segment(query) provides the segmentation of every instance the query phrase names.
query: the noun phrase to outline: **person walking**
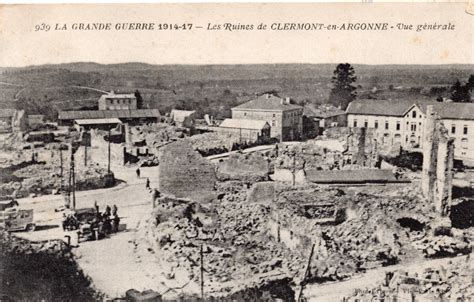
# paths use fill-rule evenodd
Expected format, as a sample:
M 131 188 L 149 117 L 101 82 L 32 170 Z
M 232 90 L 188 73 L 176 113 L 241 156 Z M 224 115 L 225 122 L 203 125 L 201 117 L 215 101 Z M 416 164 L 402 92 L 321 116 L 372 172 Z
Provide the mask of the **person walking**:
M 141 173 L 139 168 L 137 168 L 136 171 L 137 178 L 140 178 L 140 173 Z
M 96 213 L 99 213 L 99 207 L 96 200 L 94 202 L 94 207 L 96 211 Z
M 146 189 L 150 189 L 150 181 L 148 177 L 146 180 Z

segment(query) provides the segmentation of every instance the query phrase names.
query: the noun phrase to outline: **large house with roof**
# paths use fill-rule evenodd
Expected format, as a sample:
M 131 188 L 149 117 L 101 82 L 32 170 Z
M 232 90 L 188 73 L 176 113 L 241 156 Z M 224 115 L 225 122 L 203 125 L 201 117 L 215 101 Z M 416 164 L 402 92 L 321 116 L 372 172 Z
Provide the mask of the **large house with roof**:
M 415 101 L 409 100 L 357 100 L 350 103 L 346 111 L 348 127 L 358 127 L 373 128 L 377 129 L 383 143 L 392 144 L 392 145 L 399 144 L 405 149 L 415 149 L 423 147 L 424 124 L 426 109 L 427 105 L 432 105 L 435 111 L 446 128 L 448 129 L 449 135 L 455 139 L 455 157 L 458 159 L 474 160 L 474 103 L 464 103 L 440 102 L 419 100 Z
M 270 126 L 270 136 L 278 139 L 281 141 L 288 141 L 301 139 L 303 135 L 303 124 L 302 120 L 303 112 L 303 107 L 295 104 L 291 103 L 289 98 L 281 98 L 271 94 L 264 94 L 231 109 L 232 113 L 232 119 L 255 120 L 266 121 Z

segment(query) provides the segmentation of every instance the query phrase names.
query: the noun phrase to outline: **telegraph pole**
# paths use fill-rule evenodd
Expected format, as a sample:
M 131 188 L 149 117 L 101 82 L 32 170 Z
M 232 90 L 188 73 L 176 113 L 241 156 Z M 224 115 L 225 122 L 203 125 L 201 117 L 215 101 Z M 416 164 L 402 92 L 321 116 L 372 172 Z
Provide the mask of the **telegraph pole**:
M 299 295 L 297 301 L 300 302 L 302 301 L 303 294 L 303 290 L 308 278 L 310 277 L 311 273 L 311 268 L 310 268 L 315 246 L 315 244 L 313 243 L 308 261 L 305 273 L 301 282 L 300 283 L 301 288 L 300 289 Z
M 111 153 L 111 130 L 109 127 L 108 134 L 108 173 L 109 175 L 111 171 L 110 169 Z
M 63 159 L 61 146 L 59 147 L 60 163 L 60 191 L 62 194 L 63 188 Z
M 76 207 L 75 188 L 75 170 L 74 155 L 74 151 L 71 143 L 71 159 L 70 170 L 71 168 L 70 175 L 70 191 L 72 191 L 72 205 L 74 211 Z M 72 181 L 72 186 L 71 184 Z
M 87 130 L 85 130 L 83 136 L 84 134 L 84 166 L 87 166 L 87 153 L 88 141 Z
M 201 289 L 201 301 L 204 301 L 204 275 L 203 258 L 203 246 L 201 243 L 200 250 L 200 265 Z

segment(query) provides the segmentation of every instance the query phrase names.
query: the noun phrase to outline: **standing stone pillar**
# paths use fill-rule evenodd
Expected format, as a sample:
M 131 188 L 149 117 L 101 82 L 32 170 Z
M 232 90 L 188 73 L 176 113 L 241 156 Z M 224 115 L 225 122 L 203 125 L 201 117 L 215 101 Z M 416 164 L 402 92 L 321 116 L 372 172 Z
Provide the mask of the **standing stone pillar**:
M 130 128 L 128 123 L 125 123 L 123 126 L 123 130 L 125 133 L 125 142 L 126 144 L 131 143 L 130 132 Z
M 422 178 L 421 182 L 422 192 L 424 196 L 430 203 L 434 201 L 433 190 L 435 183 L 437 152 L 438 138 L 435 132 L 437 117 L 435 113 L 432 105 L 428 105 L 426 111 L 426 118 L 424 123 L 423 152 Z
M 357 129 L 357 144 L 356 163 L 359 165 L 364 166 L 366 157 L 365 154 L 366 131 L 366 128 L 359 128 L 361 129 Z
M 439 141 L 437 158 L 436 177 L 436 187 L 434 203 L 437 211 L 443 216 L 448 216 L 449 214 L 451 204 L 452 194 L 453 167 L 454 155 L 454 139 L 449 137 L 447 133 L 447 129 L 441 125 L 442 128 L 439 131 Z

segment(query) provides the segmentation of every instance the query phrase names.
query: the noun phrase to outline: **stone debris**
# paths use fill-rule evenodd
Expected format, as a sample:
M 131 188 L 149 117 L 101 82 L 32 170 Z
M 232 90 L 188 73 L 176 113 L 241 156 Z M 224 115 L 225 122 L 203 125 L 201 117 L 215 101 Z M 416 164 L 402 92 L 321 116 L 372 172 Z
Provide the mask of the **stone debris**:
M 13 171 L 12 175 L 19 180 L 0 184 L 0 196 L 10 196 L 14 195 L 15 198 L 27 197 L 31 194 L 50 194 L 54 191 L 57 191 L 61 186 L 60 167 L 51 164 L 39 163 L 31 163 Z M 75 170 L 76 190 L 88 190 L 111 187 L 115 184 L 115 179 L 113 173 L 110 173 L 105 169 L 92 164 L 85 167 L 83 166 Z M 69 170 L 65 167 L 63 171 L 63 185 L 68 186 Z
M 259 181 L 264 181 L 269 179 L 270 169 L 270 160 L 259 153 L 249 154 L 241 154 L 237 153 L 230 156 L 229 158 L 218 163 L 217 168 L 217 176 L 220 181 L 231 180 L 238 180 L 253 183 Z

